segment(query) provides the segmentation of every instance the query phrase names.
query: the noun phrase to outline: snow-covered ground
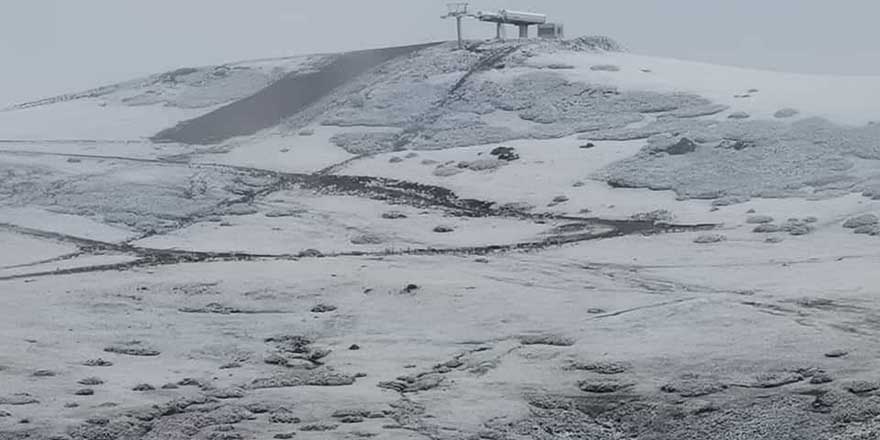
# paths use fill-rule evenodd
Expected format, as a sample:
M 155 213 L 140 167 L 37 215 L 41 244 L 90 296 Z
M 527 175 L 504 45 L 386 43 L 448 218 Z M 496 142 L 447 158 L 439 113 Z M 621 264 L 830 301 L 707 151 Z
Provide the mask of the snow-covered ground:
M 397 57 L 344 84 L 272 128 L 209 145 L 152 144 L 155 133 L 253 94 L 289 73 L 320 74 L 330 58 L 323 56 L 253 61 L 173 72 L 0 111 L 0 161 L 0 440 L 48 438 L 76 440 L 310 438 L 455 439 L 872 439 L 880 429 L 880 303 L 876 296 L 880 258 L 880 178 L 878 134 L 880 78 L 842 78 L 761 72 L 620 53 L 607 39 L 589 38 L 571 42 L 475 43 L 462 52 L 445 43 Z
M 571 67 L 559 70 L 569 80 L 597 84 L 613 85 L 622 89 L 666 93 L 693 93 L 730 107 L 730 112 L 742 111 L 758 118 L 773 119 L 776 112 L 785 108 L 799 110 L 798 118 L 821 117 L 842 124 L 861 125 L 880 120 L 880 90 L 877 86 L 880 81 L 877 76 L 830 76 L 772 72 L 632 54 L 585 53 L 569 54 L 557 54 L 538 55 L 528 62 L 528 66 L 543 67 L 551 65 Z M 617 69 L 602 69 L 601 66 L 613 66 Z

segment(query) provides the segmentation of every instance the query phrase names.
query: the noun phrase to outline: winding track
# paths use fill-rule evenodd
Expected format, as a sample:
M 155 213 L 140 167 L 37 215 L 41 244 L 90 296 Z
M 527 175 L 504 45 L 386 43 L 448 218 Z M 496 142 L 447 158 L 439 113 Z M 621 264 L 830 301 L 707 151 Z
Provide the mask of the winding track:
M 120 156 L 38 152 L 14 150 L 0 150 L 0 154 L 36 156 L 69 157 L 84 159 L 126 161 L 163 166 L 211 167 L 232 170 L 253 175 L 272 178 L 273 183 L 255 192 L 223 203 L 249 202 L 286 188 L 297 187 L 333 194 L 351 195 L 424 208 L 440 208 L 452 215 L 471 217 L 501 217 L 534 220 L 541 219 L 576 222 L 595 227 L 599 230 L 556 235 L 540 240 L 479 246 L 444 248 L 420 248 L 371 252 L 353 251 L 315 255 L 301 254 L 269 254 L 234 252 L 212 252 L 160 249 L 137 246 L 130 243 L 144 237 L 120 243 L 107 242 L 7 224 L 0 223 L 0 229 L 39 238 L 72 243 L 80 249 L 78 255 L 109 253 L 135 256 L 136 260 L 119 263 L 1 276 L 0 281 L 45 276 L 127 269 L 137 267 L 176 264 L 185 262 L 232 261 L 270 259 L 293 260 L 301 258 L 359 256 L 420 255 L 457 254 L 480 255 L 501 252 L 537 250 L 585 241 L 635 234 L 649 234 L 712 229 L 715 224 L 682 225 L 657 224 L 645 221 L 601 219 L 526 212 L 496 208 L 492 202 L 470 199 L 462 199 L 449 189 L 430 185 L 392 179 L 364 176 L 287 173 L 251 167 L 209 163 L 203 164 Z M 203 220 L 199 215 L 177 226 L 181 228 Z
M 111 155 L 97 155 L 0 149 L 0 154 L 122 161 L 160 166 L 186 166 L 196 168 L 217 168 L 270 179 L 272 183 L 256 190 L 222 202 L 218 206 L 251 202 L 280 190 L 295 187 L 331 194 L 364 197 L 389 203 L 444 210 L 451 215 L 469 217 L 502 217 L 529 220 L 550 220 L 574 222 L 588 226 L 573 233 L 562 233 L 539 240 L 491 245 L 448 248 L 426 248 L 373 252 L 354 251 L 319 255 L 323 257 L 456 254 L 483 254 L 500 252 L 536 250 L 584 241 L 641 233 L 648 234 L 711 229 L 716 225 L 662 225 L 651 222 L 578 217 L 500 209 L 493 202 L 460 198 L 448 188 L 386 178 L 338 174 L 353 158 L 312 173 L 289 173 L 251 167 L 211 163 L 191 163 L 188 154 L 171 158 L 141 158 Z M 317 73 L 291 73 L 257 93 L 197 118 L 183 122 L 154 136 L 151 142 L 178 142 L 191 145 L 213 144 L 236 136 L 254 133 L 300 112 L 333 90 L 361 74 L 390 60 L 438 44 L 437 43 L 355 52 L 340 55 Z M 35 237 L 72 243 L 80 249 L 77 253 L 42 262 L 47 263 L 98 253 L 109 253 L 134 256 L 135 261 L 4 276 L 0 280 L 110 270 L 122 270 L 135 267 L 192 262 L 306 258 L 318 255 L 245 253 L 235 252 L 206 252 L 147 248 L 133 245 L 136 241 L 155 234 L 149 233 L 122 243 L 104 242 L 1 223 L 0 228 Z M 416 118 L 414 123 L 400 135 L 399 143 L 408 143 L 421 127 L 434 121 L 449 103 L 458 98 L 459 91 L 472 75 L 492 67 L 519 47 L 510 46 L 488 51 L 477 60 L 448 91 L 446 98 Z M 0 143 L 97 143 L 106 141 L 83 139 L 77 140 L 42 139 L 5 141 Z M 202 221 L 208 213 L 195 215 L 179 223 L 177 229 Z M 110 143 L 152 143 L 147 140 L 115 140 Z M 101 88 L 87 93 L 107 92 Z

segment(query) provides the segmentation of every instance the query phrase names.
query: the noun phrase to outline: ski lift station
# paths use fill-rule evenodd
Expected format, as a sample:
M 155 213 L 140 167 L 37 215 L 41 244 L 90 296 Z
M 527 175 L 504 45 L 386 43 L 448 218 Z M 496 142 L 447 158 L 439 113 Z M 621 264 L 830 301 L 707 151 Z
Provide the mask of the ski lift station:
M 518 27 L 520 39 L 529 38 L 529 26 L 537 26 L 537 35 L 541 38 L 563 38 L 563 26 L 559 23 L 547 23 L 547 15 L 538 13 L 508 10 L 501 10 L 496 12 L 480 11 L 470 13 L 468 3 L 449 3 L 448 8 L 448 13 L 441 18 L 456 18 L 459 48 L 462 44 L 462 18 L 467 17 L 474 18 L 480 21 L 496 24 L 496 38 L 504 40 L 504 25 L 513 25 Z

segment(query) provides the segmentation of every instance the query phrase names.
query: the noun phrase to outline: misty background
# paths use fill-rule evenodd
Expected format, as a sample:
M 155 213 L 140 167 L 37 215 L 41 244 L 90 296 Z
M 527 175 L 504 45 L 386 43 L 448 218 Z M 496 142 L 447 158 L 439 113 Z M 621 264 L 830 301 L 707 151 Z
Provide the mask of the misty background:
M 455 39 L 454 21 L 439 19 L 446 10 L 446 0 L 160 0 L 138 1 L 106 0 L 30 0 L 2 2 L 0 15 L 0 106 L 92 87 L 185 66 L 215 64 L 246 59 L 349 50 Z M 880 75 L 880 28 L 874 25 L 880 14 L 880 3 L 876 0 L 716 0 L 473 0 L 471 9 L 497 10 L 505 8 L 547 13 L 550 20 L 564 23 L 567 37 L 600 34 L 612 37 L 636 53 L 792 72 L 855 75 Z M 468 39 L 494 36 L 494 25 L 466 19 L 465 32 Z M 516 35 L 512 27 L 507 35 Z

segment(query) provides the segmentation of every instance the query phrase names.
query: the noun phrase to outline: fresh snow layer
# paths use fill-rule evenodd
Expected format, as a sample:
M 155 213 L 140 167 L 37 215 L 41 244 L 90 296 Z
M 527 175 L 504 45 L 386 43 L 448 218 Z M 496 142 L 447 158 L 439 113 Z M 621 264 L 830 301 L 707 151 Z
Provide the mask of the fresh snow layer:
M 99 99 L 83 99 L 12 111 L 0 112 L 0 139 L 13 140 L 142 140 L 162 129 L 205 112 L 205 109 L 188 109 L 158 106 L 135 106 L 107 105 Z
M 18 234 L 0 230 L 0 269 L 12 266 L 17 266 L 36 262 L 72 253 L 76 251 L 76 247 L 71 245 L 63 244 L 47 240 L 34 238 Z
M 765 71 L 625 53 L 555 53 L 536 56 L 529 61 L 530 66 L 541 67 L 554 64 L 568 65 L 572 68 L 557 70 L 572 81 L 616 86 L 626 90 L 653 91 L 661 93 L 692 93 L 706 98 L 715 103 L 729 106 L 731 112 L 743 111 L 754 117 L 772 119 L 776 112 L 787 107 L 800 111 L 799 117 L 820 117 L 842 124 L 861 125 L 880 120 L 880 76 L 850 76 L 808 75 Z M 615 71 L 597 70 L 592 67 L 612 64 L 620 69 Z
M 878 373 L 878 237 L 842 226 L 852 217 L 880 213 L 875 127 L 857 126 L 876 116 L 873 81 L 754 72 L 617 53 L 574 52 L 562 42 L 479 44 L 473 52 L 441 45 L 388 64 L 342 87 L 296 118 L 276 128 L 201 150 L 192 163 L 69 157 L 77 153 L 149 159 L 195 151 L 187 146 L 113 143 L 9 143 L 18 153 L 0 155 L 0 223 L 10 225 L 0 231 L 0 403 L 32 398 L 40 403 L 0 406 L 0 438 L 109 438 L 116 429 L 146 429 L 132 438 L 265 439 L 296 430 L 296 438 L 526 438 L 835 439 L 865 439 L 880 430 L 880 403 L 873 388 Z M 555 228 L 589 216 L 611 219 L 642 218 L 715 225 L 712 229 L 636 234 L 537 249 L 471 255 L 471 247 L 542 240 Z M 193 90 L 200 77 L 230 78 L 214 68 L 165 74 L 155 94 L 127 86 L 124 93 L 158 114 L 229 94 Z M 530 211 L 536 217 L 456 216 L 433 197 L 449 197 L 442 187 L 464 197 Z M 128 255 L 81 246 L 82 255 L 66 259 L 78 237 L 114 243 L 142 237 Z M 161 252 L 151 248 L 295 255 L 313 247 L 299 257 L 227 256 Z M 0 113 L 0 125 L 8 115 L 72 110 L 64 103 Z M 308 338 L 306 353 L 278 344 L 277 336 Z M 137 137 L 158 120 L 150 118 L 116 134 Z M 133 346 L 154 349 L 153 356 L 120 355 L 114 348 Z M 515 161 L 495 160 L 490 152 L 501 144 L 513 148 Z M 186 397 L 219 396 L 213 404 L 181 408 Z M 259 61 L 240 64 L 272 76 L 277 65 Z M 90 395 L 75 394 L 91 376 L 102 379 Z M 371 417 L 343 421 L 339 413 L 367 409 Z M 444 248 L 444 254 L 406 255 L 405 249 Z M 303 177 L 270 172 L 312 172 L 329 167 L 330 174 Z M 276 415 L 299 417 L 300 424 L 271 423 Z M 300 430 L 312 424 L 337 425 L 320 433 Z M 114 364 L 101 368 L 83 364 L 99 357 Z M 404 181 L 359 180 L 338 175 L 379 177 Z M 200 386 L 161 387 L 185 379 Z M 542 213 L 568 215 L 570 219 L 538 218 Z M 450 94 L 450 88 L 469 71 L 469 78 Z M 35 229 L 48 238 L 35 238 L 22 228 Z M 100 98 L 70 98 L 83 105 Z M 310 68 L 295 61 L 284 69 Z M 157 389 L 133 391 L 141 383 Z
M 226 216 L 213 223 L 204 222 L 166 234 L 154 236 L 138 241 L 136 245 L 153 248 L 172 248 L 212 252 L 223 251 L 248 252 L 258 254 L 294 255 L 306 249 L 316 249 L 325 253 L 402 251 L 427 248 L 444 249 L 474 246 L 503 245 L 509 243 L 540 241 L 547 232 L 560 223 L 538 224 L 534 222 L 515 219 L 448 217 L 441 211 L 397 206 L 357 197 L 323 195 L 305 191 L 287 191 L 267 196 L 270 203 L 262 206 L 258 214 L 239 216 Z M 389 212 L 404 214 L 406 218 L 386 219 L 381 216 Z M 449 232 L 434 232 L 436 226 L 447 226 L 453 229 Z
M 7 207 L 0 207 L 0 223 L 4 223 L 22 227 L 80 238 L 109 242 L 120 242 L 134 237 L 136 233 L 119 226 L 111 226 L 86 217 L 76 215 L 52 212 L 34 207 L 23 207 L 19 208 Z
M 4 268 L 0 268 L 0 278 L 5 277 L 21 277 L 32 274 L 40 274 L 57 272 L 61 273 L 78 269 L 102 266 L 108 267 L 120 264 L 127 263 L 137 260 L 136 257 L 128 255 L 85 255 L 72 258 L 56 261 L 30 265 Z
M 526 204 L 538 212 L 551 212 L 579 216 L 625 219 L 639 213 L 668 208 L 672 204 L 678 221 L 697 223 L 711 220 L 709 201 L 676 202 L 675 193 L 640 189 L 615 189 L 590 177 L 610 163 L 632 156 L 642 148 L 643 141 L 599 141 L 590 149 L 578 148 L 586 142 L 572 137 L 553 140 L 520 140 L 503 143 L 513 148 L 521 159 L 502 163 L 498 168 L 478 171 L 467 169 L 452 175 L 437 175 L 437 169 L 458 169 L 458 164 L 492 157 L 489 153 L 497 144 L 432 151 L 418 151 L 414 157 L 407 158 L 400 162 L 390 162 L 391 157 L 405 158 L 410 152 L 404 151 L 379 155 L 355 161 L 336 172 L 343 174 L 382 176 L 452 188 L 460 197 L 494 201 L 501 204 Z M 568 198 L 564 203 L 553 203 L 553 199 L 559 196 Z
M 305 129 L 304 134 L 289 134 L 274 130 L 268 130 L 251 137 L 236 138 L 227 142 L 221 147 L 219 152 L 197 156 L 194 160 L 198 162 L 215 163 L 252 167 L 283 172 L 314 172 L 354 157 L 354 155 L 334 145 L 329 139 L 345 130 L 335 127 L 317 126 Z

